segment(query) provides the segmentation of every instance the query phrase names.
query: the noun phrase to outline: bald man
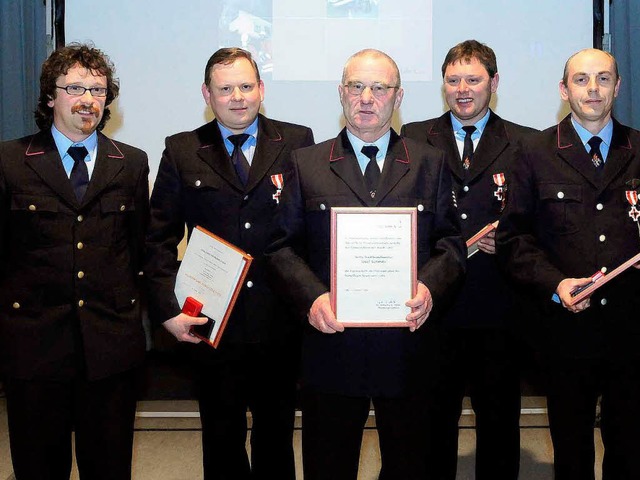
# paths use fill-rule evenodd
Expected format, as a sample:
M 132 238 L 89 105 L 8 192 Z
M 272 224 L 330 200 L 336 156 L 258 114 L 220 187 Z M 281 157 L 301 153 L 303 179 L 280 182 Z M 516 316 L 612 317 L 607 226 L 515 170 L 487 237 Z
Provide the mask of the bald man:
M 514 168 L 507 205 L 497 231 L 497 251 L 499 260 L 510 276 L 528 291 L 539 315 L 527 327 L 527 335 L 539 353 L 547 385 L 548 411 L 554 450 L 555 480 L 588 480 L 594 478 L 594 427 L 598 397 L 602 396 L 601 429 L 605 450 L 602 476 L 603 480 L 637 478 L 637 453 L 640 448 L 640 416 L 636 413 L 640 407 L 640 324 L 637 313 L 640 309 L 640 272 L 633 267 L 578 303 L 572 302 L 572 291 L 590 283 L 593 273 L 611 271 L 640 251 L 637 199 L 637 191 L 640 184 L 640 132 L 622 125 L 612 118 L 611 112 L 621 82 L 614 57 L 600 50 L 588 49 L 577 53 L 568 59 L 559 87 L 561 98 L 570 105 L 571 113 L 557 125 L 535 135 L 525 144 L 524 155 Z

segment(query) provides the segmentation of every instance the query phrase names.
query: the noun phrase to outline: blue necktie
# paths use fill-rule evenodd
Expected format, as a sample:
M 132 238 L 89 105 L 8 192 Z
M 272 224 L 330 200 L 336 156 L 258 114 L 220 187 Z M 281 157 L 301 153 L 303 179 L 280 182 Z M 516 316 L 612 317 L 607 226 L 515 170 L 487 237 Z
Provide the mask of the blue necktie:
M 246 185 L 249 175 L 250 166 L 247 159 L 243 153 L 242 146 L 246 141 L 251 136 L 245 133 L 243 134 L 230 135 L 228 138 L 234 146 L 231 157 L 232 162 L 237 173 L 243 185 Z
M 594 136 L 589 139 L 588 143 L 590 147 L 590 154 L 592 161 L 598 172 L 602 171 L 604 167 L 604 162 L 602 154 L 600 150 L 600 144 L 602 143 L 602 139 L 598 136 Z
M 463 149 L 463 168 L 468 171 L 473 155 L 473 147 L 472 134 L 475 132 L 476 128 L 475 126 L 464 126 L 462 127 L 465 132 L 464 142 Z
M 379 150 L 377 146 L 373 145 L 371 146 L 362 146 L 361 152 L 370 159 L 365 169 L 364 176 L 368 191 L 370 192 L 371 198 L 375 197 L 378 184 L 381 173 L 376 157 Z
M 89 181 L 88 170 L 85 160 L 88 153 L 87 149 L 82 145 L 78 146 L 73 146 L 68 149 L 67 153 L 73 158 L 74 162 L 70 176 L 70 180 L 76 197 L 79 202 L 83 199 L 87 189 Z

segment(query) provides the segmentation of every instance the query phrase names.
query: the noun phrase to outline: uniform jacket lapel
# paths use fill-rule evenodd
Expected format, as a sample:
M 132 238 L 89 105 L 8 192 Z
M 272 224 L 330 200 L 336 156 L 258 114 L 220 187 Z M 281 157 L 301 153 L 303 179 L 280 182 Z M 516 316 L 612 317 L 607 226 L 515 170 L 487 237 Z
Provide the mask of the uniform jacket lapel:
M 112 140 L 101 133 L 98 133 L 98 141 L 96 163 L 85 195 L 81 202 L 81 205 L 87 204 L 100 194 L 105 187 L 111 183 L 116 176 L 124 167 L 125 156 Z
M 631 143 L 626 127 L 624 127 L 614 119 L 614 126 L 611 144 L 605 165 L 603 175 L 602 188 L 606 188 L 620 173 L 627 165 L 633 156 L 633 147 L 638 147 Z
M 334 140 L 331 148 L 329 161 L 331 170 L 343 181 L 364 204 L 371 205 L 373 200 L 371 198 L 365 184 L 363 174 L 360 168 L 352 146 L 348 138 L 345 127 Z
M 396 185 L 404 175 L 406 175 L 410 168 L 410 160 L 407 148 L 403 139 L 397 135 L 395 131 L 391 129 L 391 134 L 388 148 L 379 184 L 375 198 L 375 205 L 379 204 Z
M 246 187 L 248 192 L 258 185 L 278 158 L 285 145 L 282 135 L 278 131 L 272 122 L 262 115 L 259 115 L 258 128 L 257 144 L 250 170 L 247 186 Z
M 445 152 L 451 172 L 461 181 L 465 178 L 465 172 L 462 165 L 462 161 L 460 155 L 452 128 L 451 117 L 449 111 L 437 119 L 427 133 L 428 142 L 435 147 Z
M 201 145 L 197 153 L 200 158 L 206 163 L 221 177 L 238 190 L 244 191 L 244 187 L 241 182 L 231 162 L 230 157 L 226 148 L 216 120 L 215 120 L 198 129 L 198 134 Z
M 59 196 L 70 206 L 77 206 L 77 201 L 69 179 L 65 171 L 53 137 L 50 131 L 41 131 L 34 135 L 25 153 L 25 163 L 36 172 L 37 175 Z
M 592 162 L 571 122 L 571 115 L 567 115 L 558 125 L 557 130 L 557 138 L 558 156 L 575 170 L 594 186 L 598 186 L 599 182 L 596 177 L 596 171 Z
M 509 138 L 502 120 L 491 111 L 490 115 L 477 147 L 474 153 L 468 173 L 467 178 L 467 182 L 472 182 L 475 178 L 483 173 L 499 156 L 509 145 Z

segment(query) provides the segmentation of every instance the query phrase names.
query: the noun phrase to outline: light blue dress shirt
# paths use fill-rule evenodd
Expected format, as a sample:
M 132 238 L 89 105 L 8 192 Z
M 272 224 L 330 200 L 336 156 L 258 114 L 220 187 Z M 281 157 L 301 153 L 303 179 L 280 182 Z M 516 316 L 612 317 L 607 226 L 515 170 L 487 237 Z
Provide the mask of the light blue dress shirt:
M 452 125 L 459 153 L 461 159 L 464 151 L 464 138 L 467 133 L 463 130 L 463 126 L 459 119 L 458 119 L 450 112 Z M 476 149 L 479 141 L 488 121 L 490 114 L 489 109 L 486 114 L 477 122 L 473 125 L 477 128 L 471 137 L 474 145 L 474 152 Z
M 367 143 L 357 137 L 347 130 L 347 135 L 354 150 L 360 168 L 364 176 L 364 174 L 366 167 L 370 160 L 369 158 L 361 152 L 362 147 L 366 145 L 375 145 L 379 149 L 376 156 L 376 160 L 381 172 L 382 172 L 388 148 L 390 137 L 390 130 L 373 143 Z
M 247 127 L 243 133 L 249 134 L 249 138 L 245 142 L 242 147 L 242 151 L 248 162 L 251 166 L 257 143 L 258 123 L 258 116 L 252 123 L 252 124 Z M 234 148 L 233 143 L 227 138 L 231 135 L 235 134 L 219 122 L 217 123 L 224 141 L 225 146 L 230 156 L 231 156 Z
M 74 142 L 69 139 L 54 126 L 52 126 L 51 130 L 57 148 L 61 158 L 63 166 L 68 177 L 69 177 L 74 164 L 74 160 L 67 152 L 70 146 L 84 146 L 89 153 L 85 159 L 88 171 L 89 179 L 91 178 L 95 165 L 95 161 L 97 156 L 97 132 L 95 131 L 88 137 L 81 142 Z

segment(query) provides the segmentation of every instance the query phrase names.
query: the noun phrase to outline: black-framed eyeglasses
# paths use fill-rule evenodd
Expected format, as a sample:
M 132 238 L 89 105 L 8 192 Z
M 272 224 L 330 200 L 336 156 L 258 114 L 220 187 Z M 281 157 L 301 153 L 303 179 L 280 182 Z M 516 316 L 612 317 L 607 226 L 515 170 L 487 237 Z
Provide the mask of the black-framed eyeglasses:
M 366 85 L 360 82 L 350 82 L 345 85 L 349 94 L 355 96 L 361 96 L 364 92 L 366 88 L 370 88 L 373 95 L 377 98 L 382 98 L 386 96 L 390 90 L 400 88 L 397 86 L 393 86 L 387 85 L 380 83 L 375 83 L 370 85 Z
M 108 88 L 104 87 L 92 87 L 88 88 L 78 85 L 69 85 L 64 87 L 56 85 L 56 88 L 65 90 L 68 95 L 73 96 L 80 96 L 84 95 L 86 91 L 89 91 L 93 97 L 106 97 Z

